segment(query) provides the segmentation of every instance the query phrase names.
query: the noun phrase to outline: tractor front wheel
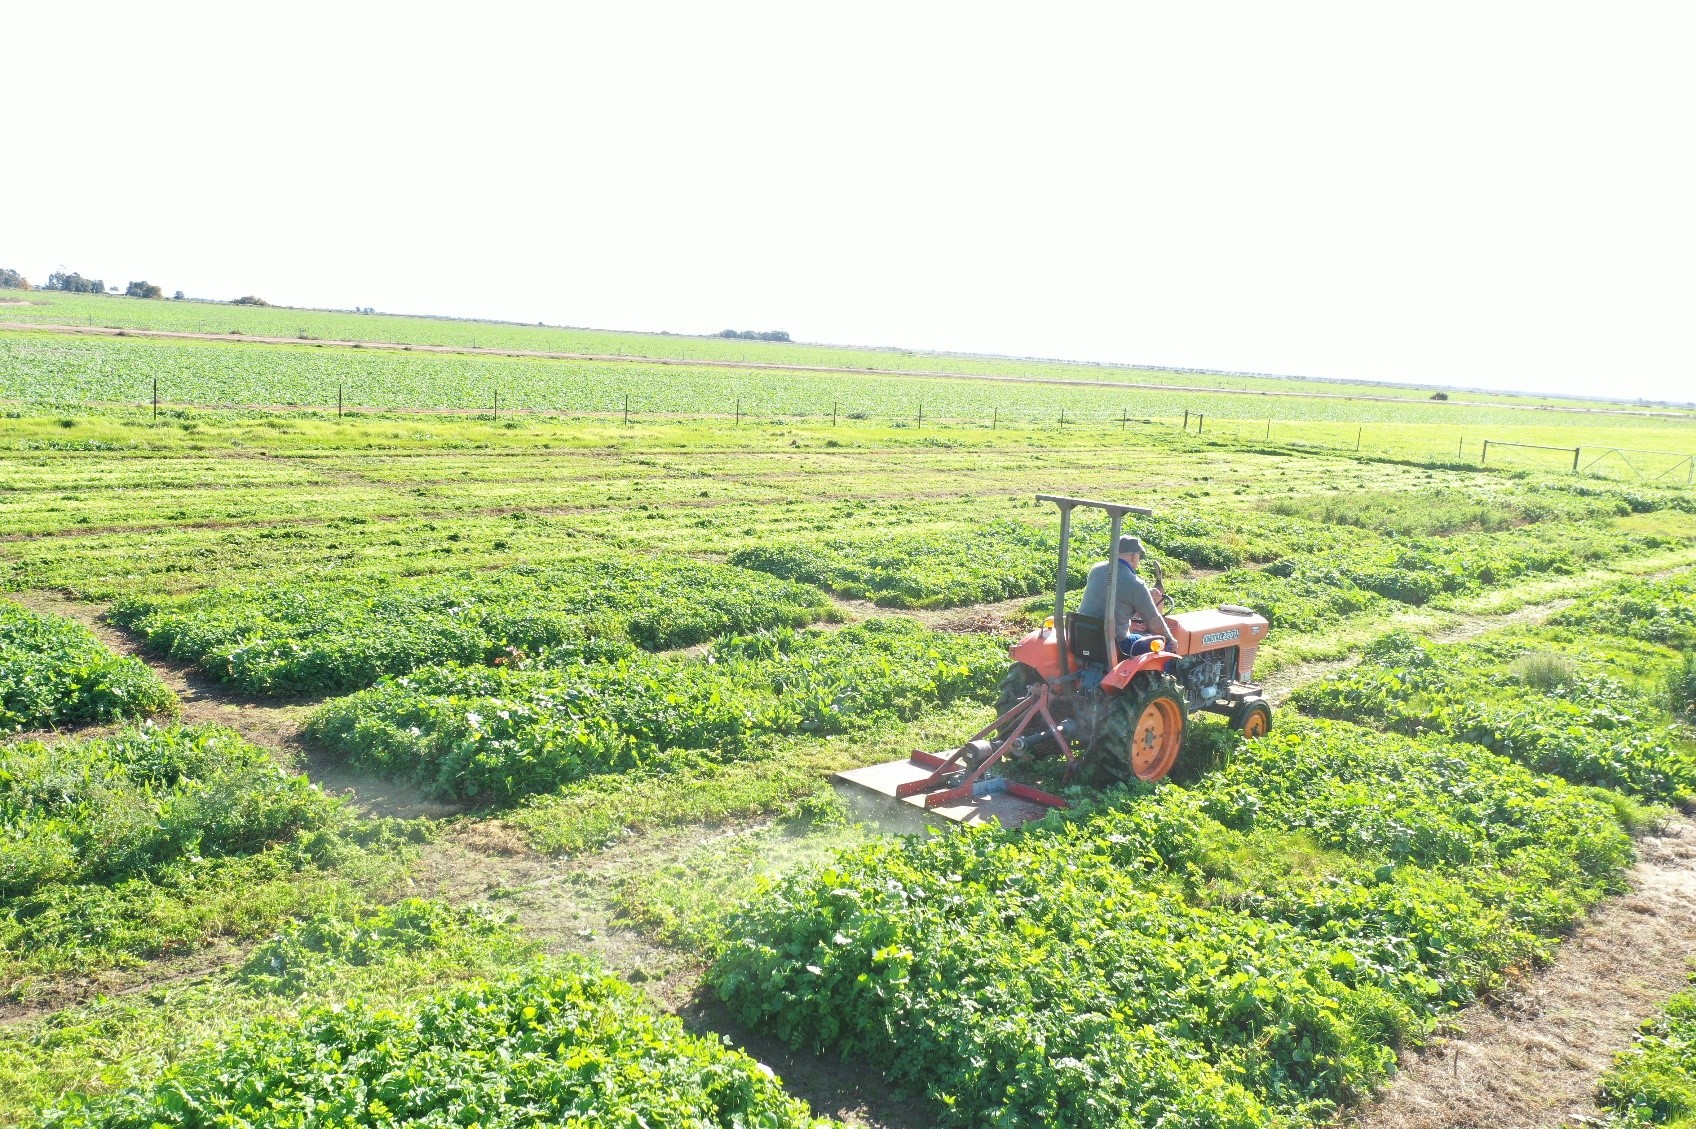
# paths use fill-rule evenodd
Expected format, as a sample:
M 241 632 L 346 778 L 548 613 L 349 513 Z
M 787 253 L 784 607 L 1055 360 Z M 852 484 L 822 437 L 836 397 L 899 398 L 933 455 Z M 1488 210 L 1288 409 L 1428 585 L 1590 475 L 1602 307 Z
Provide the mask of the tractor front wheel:
M 1187 721 L 1187 710 L 1179 685 L 1167 674 L 1142 674 L 1130 687 L 1115 698 L 1095 748 L 1098 758 L 1109 771 L 1120 778 L 1154 782 L 1164 779 L 1174 768 L 1181 754 Z
M 1263 699 L 1255 698 L 1241 702 L 1232 712 L 1229 722 L 1231 727 L 1238 730 L 1248 739 L 1263 737 L 1272 730 L 1272 709 Z

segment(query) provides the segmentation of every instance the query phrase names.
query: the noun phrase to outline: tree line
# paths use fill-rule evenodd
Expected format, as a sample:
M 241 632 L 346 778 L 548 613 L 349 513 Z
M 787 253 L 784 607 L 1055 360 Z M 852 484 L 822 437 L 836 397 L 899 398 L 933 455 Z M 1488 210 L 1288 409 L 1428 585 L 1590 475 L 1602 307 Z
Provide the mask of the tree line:
M 55 271 L 49 275 L 47 281 L 40 289 L 73 293 L 102 294 L 119 292 L 115 286 L 108 288 L 103 280 L 84 277 L 76 272 Z M 144 280 L 131 280 L 122 292 L 125 296 L 155 300 L 164 298 L 163 287 Z M 37 288 L 21 272 L 11 268 L 0 268 L 0 289 L 11 289 L 29 291 Z M 267 306 L 268 302 L 258 297 L 249 295 L 233 300 L 235 304 Z M 172 296 L 172 300 L 185 300 L 185 293 L 178 289 Z
M 723 338 L 786 342 L 791 340 L 790 334 L 785 330 L 759 331 L 726 329 L 719 332 L 716 336 Z

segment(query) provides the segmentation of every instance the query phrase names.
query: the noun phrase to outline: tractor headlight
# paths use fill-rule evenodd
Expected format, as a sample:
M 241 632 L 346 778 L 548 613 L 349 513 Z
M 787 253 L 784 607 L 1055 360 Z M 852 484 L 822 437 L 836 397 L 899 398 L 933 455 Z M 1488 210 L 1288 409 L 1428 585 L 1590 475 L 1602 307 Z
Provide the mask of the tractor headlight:
M 1165 644 L 1164 639 L 1156 638 L 1149 642 L 1148 646 L 1149 652 L 1159 652 L 1164 650 Z

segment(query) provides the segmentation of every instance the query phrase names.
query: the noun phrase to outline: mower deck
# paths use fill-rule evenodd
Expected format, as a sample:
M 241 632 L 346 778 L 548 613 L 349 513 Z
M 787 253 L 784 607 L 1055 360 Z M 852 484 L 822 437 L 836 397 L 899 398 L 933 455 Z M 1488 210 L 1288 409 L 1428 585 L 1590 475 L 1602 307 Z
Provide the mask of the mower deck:
M 858 799 L 871 799 L 885 810 L 894 804 L 914 822 L 930 822 L 924 817 L 970 826 L 993 823 L 1009 829 L 1041 818 L 1054 809 L 1054 805 L 1017 794 L 1025 787 L 996 775 L 986 775 L 973 784 L 970 795 L 927 805 L 928 793 L 900 795 L 901 787 L 926 780 L 933 774 L 939 759 L 929 754 L 917 754 L 911 759 L 892 761 L 837 773 L 834 778 L 838 788 L 846 792 L 851 803 Z

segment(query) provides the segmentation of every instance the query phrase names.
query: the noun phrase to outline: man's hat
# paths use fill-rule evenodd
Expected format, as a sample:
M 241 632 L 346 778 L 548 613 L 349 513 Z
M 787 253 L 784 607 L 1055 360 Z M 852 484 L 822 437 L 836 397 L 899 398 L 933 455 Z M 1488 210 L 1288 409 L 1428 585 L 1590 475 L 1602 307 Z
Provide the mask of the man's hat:
M 1120 538 L 1118 546 L 1118 554 L 1122 556 L 1134 554 L 1141 554 L 1145 551 L 1139 537 L 1125 535 Z

